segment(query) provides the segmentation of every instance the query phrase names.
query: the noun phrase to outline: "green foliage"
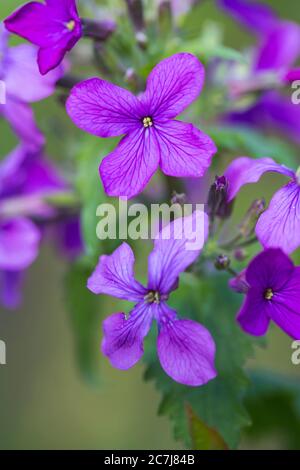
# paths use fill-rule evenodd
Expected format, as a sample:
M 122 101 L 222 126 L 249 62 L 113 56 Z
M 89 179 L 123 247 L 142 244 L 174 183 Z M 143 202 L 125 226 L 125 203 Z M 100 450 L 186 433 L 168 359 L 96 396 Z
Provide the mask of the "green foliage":
M 222 443 L 230 448 L 236 448 L 239 442 L 241 431 L 244 427 L 250 424 L 250 419 L 243 403 L 245 392 L 249 383 L 248 379 L 243 369 L 245 362 L 252 354 L 252 338 L 242 333 L 235 320 L 235 316 L 238 310 L 241 298 L 228 289 L 226 275 L 220 274 L 213 278 L 197 279 L 191 274 L 186 274 L 181 277 L 180 287 L 172 296 L 171 303 L 180 316 L 189 317 L 198 321 L 206 326 L 214 338 L 217 346 L 216 365 L 218 377 L 202 387 L 192 388 L 175 383 L 164 374 L 153 353 L 148 353 L 145 357 L 148 367 L 145 375 L 147 379 L 153 379 L 163 396 L 159 412 L 170 417 L 173 423 L 175 437 L 183 441 L 188 448 L 195 448 L 202 445 L 206 448 L 222 448 Z M 191 414 L 198 417 L 191 419 Z
M 262 437 L 276 434 L 282 438 L 284 449 L 299 449 L 300 445 L 300 381 L 295 379 L 281 375 L 276 375 L 266 371 L 250 372 L 251 386 L 248 391 L 245 402 L 252 419 L 253 424 L 247 431 L 248 437 L 257 439 Z

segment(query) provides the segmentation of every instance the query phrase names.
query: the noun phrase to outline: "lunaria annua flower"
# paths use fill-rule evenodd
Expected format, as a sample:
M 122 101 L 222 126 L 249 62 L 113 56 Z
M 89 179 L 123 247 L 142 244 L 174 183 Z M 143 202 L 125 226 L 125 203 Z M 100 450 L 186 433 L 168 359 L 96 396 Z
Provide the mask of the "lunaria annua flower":
M 245 301 L 238 315 L 237 319 L 244 331 L 255 336 L 260 336 L 266 333 L 271 320 L 275 322 L 285 333 L 296 339 L 300 339 L 300 268 L 294 266 L 292 262 L 287 255 L 283 253 L 281 249 L 271 248 L 262 252 L 251 261 L 245 273 L 245 279 L 248 285 L 248 289 Z
M 29 104 L 43 99 L 51 95 L 54 91 L 56 82 L 63 74 L 63 68 L 59 67 L 44 77 L 40 75 L 36 62 L 37 49 L 31 45 L 24 44 L 14 47 L 8 47 L 7 41 L 9 35 L 0 22 L 0 78 L 5 84 L 5 104 L 0 105 L 0 113 L 10 124 L 12 128 L 19 138 L 28 146 L 36 148 L 40 147 L 44 142 L 44 138 L 36 125 L 33 112 Z
M 236 159 L 229 165 L 224 174 L 228 181 L 228 202 L 232 201 L 239 191 L 245 184 L 257 182 L 265 172 L 276 172 L 288 177 L 291 180 L 284 186 L 276 192 L 270 202 L 268 209 L 261 214 L 256 225 L 256 235 L 264 247 L 278 247 L 287 253 L 290 253 L 300 246 L 300 180 L 299 169 L 297 172 L 277 163 L 270 158 L 253 159 L 246 157 L 241 157 Z
M 204 80 L 204 68 L 196 57 L 187 53 L 179 53 L 162 61 L 153 69 L 148 78 L 146 91 L 140 97 L 136 97 L 128 91 L 101 79 L 93 78 L 76 85 L 72 90 L 67 103 L 67 112 L 76 125 L 85 131 L 100 137 L 111 137 L 126 134 L 114 151 L 104 158 L 100 166 L 100 173 L 106 193 L 111 196 L 121 196 L 130 198 L 141 192 L 159 166 L 166 175 L 178 177 L 202 177 L 209 166 L 216 147 L 210 138 L 191 124 L 173 119 L 197 98 L 202 88 Z
M 215 345 L 210 333 L 203 326 L 196 322 L 188 319 L 179 319 L 176 312 L 167 305 L 167 300 L 171 291 L 177 288 L 179 275 L 198 257 L 207 235 L 206 230 L 202 228 L 208 225 L 207 218 L 204 213 L 198 211 L 183 219 L 177 219 L 169 225 L 163 228 L 155 240 L 154 248 L 149 257 L 148 276 L 148 285 L 144 288 L 134 277 L 134 255 L 129 245 L 125 242 L 109 256 L 101 256 L 98 265 L 88 281 L 88 287 L 94 294 L 105 294 L 135 302 L 135 306 L 128 317 L 123 313 L 116 313 L 107 318 L 103 323 L 104 337 L 102 344 L 102 351 L 109 358 L 112 365 L 120 369 L 128 369 L 137 363 L 143 354 L 143 339 L 149 332 L 153 319 L 158 323 L 158 330 L 157 349 L 160 362 L 165 372 L 175 380 L 186 385 L 197 386 L 204 384 L 216 376 L 214 365 Z M 192 250 L 188 249 L 188 242 L 194 240 L 194 225 L 202 232 L 202 239 L 197 240 Z
M 24 38 L 39 47 L 38 58 L 39 71 L 44 75 L 59 65 L 63 59 L 67 51 L 71 50 L 80 38 L 82 34 L 81 21 L 78 15 L 75 0 L 46 0 L 45 4 L 34 2 L 28 3 L 18 9 L 4 21 L 6 28 L 10 31 Z

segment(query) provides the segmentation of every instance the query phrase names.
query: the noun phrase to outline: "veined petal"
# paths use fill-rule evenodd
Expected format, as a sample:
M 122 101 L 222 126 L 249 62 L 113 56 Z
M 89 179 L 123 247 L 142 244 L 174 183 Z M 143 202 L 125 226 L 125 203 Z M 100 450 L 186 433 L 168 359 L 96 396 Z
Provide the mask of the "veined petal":
M 176 312 L 172 310 L 166 305 L 162 303 L 161 307 L 161 319 L 159 322 L 159 333 L 157 341 L 157 349 L 160 362 L 163 369 L 172 379 L 182 384 L 193 386 L 200 386 L 215 378 L 217 374 L 214 364 L 216 347 L 213 338 L 207 329 L 197 322 L 187 319 L 181 320 L 176 317 Z
M 159 148 L 157 140 L 156 133 L 148 129 L 139 128 L 125 136 L 120 142 L 116 149 L 103 159 L 99 169 L 101 178 L 106 192 L 110 196 L 117 196 L 131 198 L 138 194 L 143 190 L 158 167 L 159 161 Z
M 146 91 L 141 100 L 147 111 L 147 115 L 151 116 L 154 120 L 158 117 L 172 118 L 178 115 L 196 99 L 200 93 L 202 89 L 204 81 L 204 68 L 200 61 L 194 55 L 187 53 L 179 53 L 163 60 L 156 65 L 148 77 Z
M 265 289 L 271 288 L 275 291 L 280 290 L 290 278 L 294 270 L 294 265 L 287 255 L 280 249 L 276 248 L 270 248 L 263 251 L 254 258 L 250 263 L 246 271 L 246 282 L 252 287 L 256 287 L 261 290 L 262 296 Z
M 28 104 L 21 101 L 12 99 L 9 97 L 7 97 L 6 105 L 2 107 L 4 116 L 7 120 L 15 133 L 28 148 L 34 150 L 38 149 L 42 147 L 45 141 L 44 136 L 38 128 L 35 121 L 34 114 L 31 108 Z
M 140 103 L 133 94 L 126 90 L 101 79 L 96 78 L 92 78 L 75 85 L 71 91 L 66 106 L 67 112 L 77 127 L 87 132 L 100 137 L 110 137 L 122 135 L 135 130 L 137 127 L 142 129 L 142 124 L 141 120 L 143 116 L 139 114 L 140 107 Z
M 184 271 L 187 267 L 197 259 L 203 246 L 208 234 L 208 221 L 207 216 L 204 212 L 196 211 L 189 216 L 177 219 L 160 231 L 154 242 L 154 250 L 149 254 L 148 265 L 148 289 L 158 291 L 162 294 L 168 294 L 177 284 L 179 274 Z
M 36 226 L 29 220 L 24 218 L 19 218 L 1 222 L 0 227 L 0 270 L 21 270 L 27 268 L 34 260 L 37 256 L 38 252 L 40 237 L 40 232 Z
M 228 203 L 232 200 L 244 185 L 257 182 L 265 172 L 275 172 L 280 173 L 293 179 L 295 172 L 282 165 L 278 164 L 270 158 L 253 159 L 248 157 L 241 157 L 232 161 L 225 171 L 224 175 L 227 179 L 229 184 L 228 189 Z
M 21 302 L 21 291 L 23 276 L 23 271 L 4 271 L 0 273 L 0 304 L 9 309 L 14 309 L 18 307 Z
M 134 275 L 134 263 L 135 261 L 133 252 L 130 246 L 126 243 L 122 243 L 111 255 L 104 255 L 100 256 L 98 264 L 93 273 L 88 280 L 88 287 L 94 294 L 105 294 L 131 301 L 139 301 L 143 298 L 147 291 L 140 283 L 135 280 Z
M 269 306 L 266 300 L 263 299 L 263 290 L 257 287 L 253 287 L 248 290 L 247 295 L 239 313 L 238 312 L 237 320 L 243 330 L 249 334 L 256 336 L 260 336 L 265 335 L 268 329 L 270 321 L 269 312 Z
M 191 124 L 173 120 L 175 121 L 169 121 L 155 125 L 155 131 L 159 143 L 160 153 L 160 166 L 162 170 L 166 175 L 180 177 L 199 177 L 203 176 L 210 165 L 212 157 L 217 151 L 216 147 L 211 138 Z
M 7 94 L 24 102 L 32 102 L 39 101 L 51 95 L 54 91 L 57 80 L 62 77 L 64 71 L 62 66 L 55 69 L 45 76 L 42 76 L 39 71 L 36 61 L 37 57 L 37 49 L 31 45 L 23 44 L 9 49 L 9 55 L 7 59 L 5 73 L 5 79 Z
M 114 367 L 125 370 L 130 368 L 136 364 L 143 355 L 143 341 L 150 329 L 152 321 L 152 315 L 151 306 L 142 302 L 134 307 L 130 314 L 128 320 L 124 313 L 116 313 L 107 318 L 103 323 L 103 327 L 104 335 L 102 343 L 102 353 L 107 356 Z
M 256 233 L 259 240 L 264 247 L 278 247 L 287 253 L 291 253 L 300 246 L 300 187 L 296 182 L 292 181 L 286 185 L 275 193 L 270 203 L 268 208 L 260 217 L 256 226 Z

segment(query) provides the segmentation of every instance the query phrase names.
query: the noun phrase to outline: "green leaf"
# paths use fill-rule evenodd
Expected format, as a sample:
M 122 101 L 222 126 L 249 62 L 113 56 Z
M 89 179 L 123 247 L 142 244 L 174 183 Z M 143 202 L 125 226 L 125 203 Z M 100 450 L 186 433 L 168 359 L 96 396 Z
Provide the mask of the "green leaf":
M 180 286 L 170 299 L 170 303 L 177 311 L 180 316 L 192 318 L 206 326 L 213 336 L 216 343 L 216 368 L 218 372 L 218 377 L 202 387 L 190 388 L 176 383 L 166 376 L 159 365 L 153 350 L 148 350 L 145 355 L 145 360 L 148 365 L 145 378 L 155 380 L 158 389 L 162 392 L 163 396 L 160 412 L 169 416 L 172 421 L 175 437 L 183 441 L 187 447 L 192 448 L 195 444 L 195 437 L 191 431 L 185 407 L 190 406 L 199 421 L 195 426 L 197 430 L 197 445 L 208 446 L 212 448 L 219 448 L 221 441 L 209 434 L 216 432 L 229 448 L 236 448 L 239 442 L 242 429 L 250 424 L 250 419 L 243 402 L 245 393 L 249 382 L 244 370 L 245 361 L 252 355 L 252 338 L 241 331 L 236 322 L 235 317 L 240 305 L 242 298 L 229 290 L 227 285 L 228 279 L 223 273 L 213 277 L 199 280 L 191 274 L 185 274 L 181 277 Z
M 73 328 L 75 343 L 76 354 L 78 359 L 79 367 L 85 379 L 94 384 L 98 384 L 100 380 L 99 372 L 101 356 L 99 350 L 100 313 L 99 300 L 99 296 L 96 296 L 89 291 L 86 286 L 87 280 L 91 272 L 89 267 L 87 267 L 81 262 L 77 262 L 70 267 L 65 279 L 65 298 L 67 307 Z
M 208 427 L 194 412 L 190 405 L 186 405 L 186 411 L 188 418 L 189 423 L 190 433 L 192 444 L 193 449 L 200 450 L 224 450 L 228 449 L 228 448 L 224 440 L 216 430 Z

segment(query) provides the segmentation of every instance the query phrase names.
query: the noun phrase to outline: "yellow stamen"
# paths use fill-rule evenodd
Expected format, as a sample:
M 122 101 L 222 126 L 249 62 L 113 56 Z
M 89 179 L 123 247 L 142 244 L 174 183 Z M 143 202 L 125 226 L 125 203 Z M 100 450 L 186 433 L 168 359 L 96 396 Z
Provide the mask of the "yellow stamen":
M 143 119 L 143 124 L 145 128 L 147 128 L 153 126 L 153 122 L 151 118 L 150 117 L 146 117 L 144 118 Z
M 66 25 L 67 29 L 71 32 L 74 30 L 75 26 L 76 25 L 74 20 L 71 20 L 67 22 Z
M 274 294 L 271 288 L 268 288 L 265 292 L 264 296 L 266 300 L 270 300 L 272 299 Z
M 159 304 L 161 299 L 160 300 L 160 296 L 159 292 L 155 291 L 151 291 L 146 295 L 145 295 L 144 299 L 146 302 Z

